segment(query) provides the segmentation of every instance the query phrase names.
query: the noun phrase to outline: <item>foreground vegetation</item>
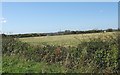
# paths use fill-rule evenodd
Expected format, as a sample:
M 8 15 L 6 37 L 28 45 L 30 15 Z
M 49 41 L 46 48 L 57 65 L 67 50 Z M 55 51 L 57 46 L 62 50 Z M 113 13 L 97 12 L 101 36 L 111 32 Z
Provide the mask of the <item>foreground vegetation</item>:
M 43 43 L 35 45 L 30 44 L 27 42 L 21 42 L 21 39 L 14 38 L 5 36 L 5 38 L 3 35 L 3 42 L 2 40 L 3 50 L 2 48 L 3 54 L 3 73 L 118 73 L 118 52 L 119 48 L 118 37 L 116 33 L 112 33 L 112 35 L 103 35 L 101 34 L 95 38 L 94 38 L 90 36 L 87 37 L 87 40 L 80 39 L 79 37 L 75 37 L 75 39 L 80 43 L 75 46 L 73 45 L 67 46 L 59 45 L 43 44 Z M 56 35 L 55 37 L 57 37 Z

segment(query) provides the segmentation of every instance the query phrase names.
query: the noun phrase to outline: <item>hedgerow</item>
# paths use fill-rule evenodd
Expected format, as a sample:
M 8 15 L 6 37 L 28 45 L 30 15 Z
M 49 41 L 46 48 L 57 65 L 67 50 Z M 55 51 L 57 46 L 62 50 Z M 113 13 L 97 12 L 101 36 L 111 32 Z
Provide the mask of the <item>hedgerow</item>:
M 27 43 L 22 42 L 15 38 L 9 37 L 3 37 L 2 44 L 2 52 L 4 57 L 7 56 L 18 55 L 25 58 L 27 62 L 28 61 L 31 61 L 40 63 L 42 62 L 46 62 L 48 66 L 50 65 L 57 64 L 57 66 L 60 66 L 65 68 L 65 71 L 63 72 L 70 73 L 117 73 L 118 71 L 118 55 L 119 45 L 118 41 L 119 41 L 116 36 L 116 35 L 112 36 L 101 36 L 97 38 L 89 39 L 89 41 L 84 41 L 80 42 L 80 44 L 76 47 L 71 46 L 65 47 L 61 46 L 47 45 L 40 45 L 42 44 L 35 46 L 31 45 Z M 54 71 L 53 72 L 51 67 L 51 71 L 47 71 L 53 73 Z M 4 67 L 6 65 L 3 65 L 3 69 Z M 5 63 L 3 60 L 3 64 Z M 57 67 L 58 69 L 60 68 L 58 67 Z M 13 60 L 12 62 L 14 62 Z

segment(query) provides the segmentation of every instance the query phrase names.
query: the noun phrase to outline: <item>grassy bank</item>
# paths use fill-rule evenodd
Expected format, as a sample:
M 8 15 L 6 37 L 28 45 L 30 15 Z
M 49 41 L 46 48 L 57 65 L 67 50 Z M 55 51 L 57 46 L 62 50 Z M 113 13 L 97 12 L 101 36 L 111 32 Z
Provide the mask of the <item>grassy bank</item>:
M 9 37 L 3 37 L 3 72 L 6 73 L 6 72 L 11 73 L 30 73 L 28 72 L 37 73 L 117 73 L 118 71 L 118 50 L 119 50 L 118 46 L 119 44 L 118 43 L 117 34 L 111 33 L 101 33 L 96 34 L 92 34 L 76 35 L 72 35 L 56 36 L 52 36 L 29 38 L 17 39 Z M 35 43 L 38 41 L 46 41 L 46 44 L 42 43 L 32 44 L 30 43 L 35 42 Z M 67 42 L 71 42 L 70 41 L 72 42 L 70 43 Z M 75 44 L 73 44 L 74 41 Z M 64 43 L 68 43 L 68 44 L 66 44 Z M 22 43 L 21 41 L 22 39 Z M 57 42 L 57 46 L 56 44 Z

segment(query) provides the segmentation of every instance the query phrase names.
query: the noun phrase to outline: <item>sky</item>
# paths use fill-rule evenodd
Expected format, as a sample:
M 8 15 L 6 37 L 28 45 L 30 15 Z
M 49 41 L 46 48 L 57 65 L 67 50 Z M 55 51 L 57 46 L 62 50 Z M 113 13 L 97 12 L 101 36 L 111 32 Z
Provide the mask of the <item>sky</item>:
M 119 0 L 0 0 L 3 2 L 119 2 Z
M 67 30 L 82 30 L 101 29 L 106 29 L 110 28 L 117 29 L 118 27 L 118 3 L 116 2 L 3 2 L 2 5 L 2 18 L 3 22 L 2 27 L 2 31 L 6 33 L 8 32 L 15 33 L 40 33 L 55 32 Z

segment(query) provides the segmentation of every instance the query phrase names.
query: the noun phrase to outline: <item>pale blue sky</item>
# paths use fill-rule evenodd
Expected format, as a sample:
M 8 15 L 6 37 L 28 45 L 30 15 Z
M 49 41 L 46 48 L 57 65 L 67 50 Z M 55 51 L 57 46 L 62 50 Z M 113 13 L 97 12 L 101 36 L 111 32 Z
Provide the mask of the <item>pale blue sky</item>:
M 42 32 L 56 32 L 62 30 L 82 30 L 99 29 L 118 28 L 118 3 L 116 2 L 47 2 L 17 2 L 4 2 L 2 6 L 2 10 L 3 16 L 6 20 L 7 22 L 3 24 L 3 32 L 23 33 Z
M 2 2 L 118 2 L 120 0 L 2 0 Z

